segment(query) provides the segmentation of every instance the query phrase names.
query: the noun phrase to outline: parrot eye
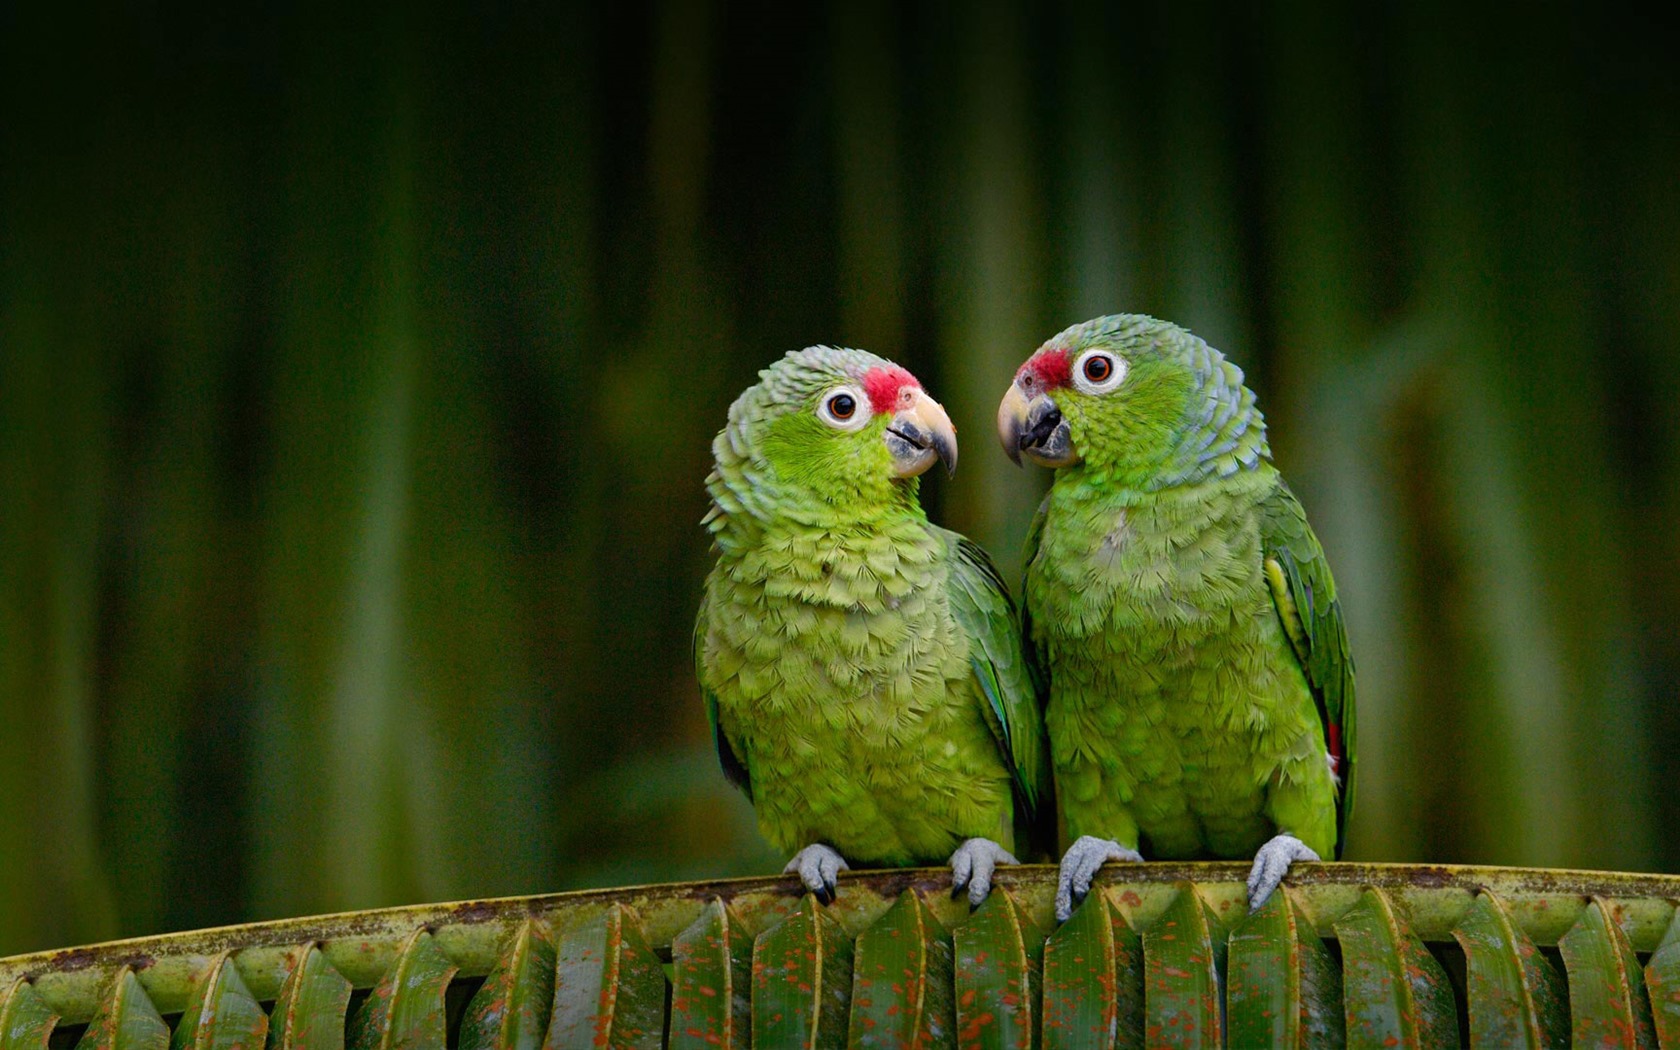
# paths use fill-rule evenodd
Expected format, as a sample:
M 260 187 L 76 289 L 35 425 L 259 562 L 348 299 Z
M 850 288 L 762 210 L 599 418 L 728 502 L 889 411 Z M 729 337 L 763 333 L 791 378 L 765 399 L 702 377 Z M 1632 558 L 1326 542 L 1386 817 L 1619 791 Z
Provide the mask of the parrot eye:
M 1125 375 L 1126 367 L 1124 360 L 1108 352 L 1100 350 L 1090 350 L 1081 356 L 1075 364 L 1074 373 L 1075 386 L 1086 394 L 1105 394 L 1119 386 Z
M 863 395 L 849 386 L 835 389 L 826 394 L 819 403 L 817 414 L 822 421 L 832 427 L 844 430 L 855 430 L 867 422 L 869 413 L 864 409 Z

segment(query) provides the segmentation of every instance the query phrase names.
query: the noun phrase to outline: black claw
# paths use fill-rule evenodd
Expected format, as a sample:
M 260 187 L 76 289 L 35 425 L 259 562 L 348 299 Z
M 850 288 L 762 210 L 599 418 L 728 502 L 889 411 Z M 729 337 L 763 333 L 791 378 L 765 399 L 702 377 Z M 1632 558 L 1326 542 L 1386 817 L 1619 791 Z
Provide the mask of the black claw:
M 819 903 L 826 906 L 832 903 L 834 899 L 833 891 L 826 886 L 821 886 L 812 891 L 813 894 Z

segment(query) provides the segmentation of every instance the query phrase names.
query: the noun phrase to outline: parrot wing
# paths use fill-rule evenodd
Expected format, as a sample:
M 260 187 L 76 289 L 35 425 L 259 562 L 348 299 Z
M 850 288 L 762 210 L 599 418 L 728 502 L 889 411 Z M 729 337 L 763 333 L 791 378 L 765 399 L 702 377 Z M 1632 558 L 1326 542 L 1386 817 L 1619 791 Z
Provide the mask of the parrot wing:
M 1016 608 L 994 564 L 982 548 L 956 533 L 940 530 L 949 539 L 951 560 L 949 600 L 953 615 L 970 640 L 970 661 L 983 703 L 982 712 L 1014 777 L 1018 795 L 1039 838 L 1047 841 L 1053 808 L 1050 769 L 1042 721 L 1042 700 L 1035 675 L 1022 648 Z
M 723 730 L 719 718 L 717 696 L 706 687 L 701 658 L 706 629 L 706 608 L 703 602 L 696 623 L 693 646 L 697 680 L 711 731 L 722 769 L 727 779 L 737 787 L 751 800 L 752 794 L 749 771 L 744 761 L 738 756 Z
M 1280 478 L 1276 489 L 1261 505 L 1261 537 L 1264 550 L 1264 571 L 1283 627 L 1302 668 L 1316 704 L 1338 782 L 1336 855 L 1339 859 L 1344 846 L 1346 821 L 1354 800 L 1355 746 L 1355 674 L 1341 609 L 1331 573 L 1322 549 L 1297 498 Z

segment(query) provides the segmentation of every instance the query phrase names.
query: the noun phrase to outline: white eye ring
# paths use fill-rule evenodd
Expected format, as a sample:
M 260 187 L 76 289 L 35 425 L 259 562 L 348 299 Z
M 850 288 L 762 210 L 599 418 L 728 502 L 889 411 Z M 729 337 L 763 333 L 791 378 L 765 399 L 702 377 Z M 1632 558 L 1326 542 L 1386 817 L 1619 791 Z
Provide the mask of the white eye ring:
M 852 386 L 844 385 L 830 390 L 821 397 L 816 412 L 818 418 L 831 427 L 845 431 L 855 431 L 860 429 L 869 421 L 871 414 L 868 401 L 860 389 Z M 848 398 L 851 408 L 850 414 L 845 414 Z
M 1083 393 L 1094 395 L 1106 394 L 1119 386 L 1124 380 L 1127 370 L 1125 359 L 1107 350 L 1093 349 L 1082 353 L 1074 363 L 1072 370 L 1072 380 L 1076 388 Z M 1109 374 L 1099 380 L 1094 380 L 1087 375 L 1087 370 L 1094 358 L 1100 358 L 1108 363 Z

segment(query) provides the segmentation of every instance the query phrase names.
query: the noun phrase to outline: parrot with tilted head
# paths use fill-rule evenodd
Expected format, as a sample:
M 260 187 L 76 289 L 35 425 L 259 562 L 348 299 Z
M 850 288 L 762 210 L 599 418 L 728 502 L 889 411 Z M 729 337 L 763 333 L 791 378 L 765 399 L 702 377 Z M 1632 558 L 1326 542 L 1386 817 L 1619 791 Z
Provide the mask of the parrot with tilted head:
M 957 454 L 954 430 L 944 410 L 904 368 L 864 351 L 818 346 L 786 354 L 735 401 L 713 446 L 715 468 L 706 481 L 712 505 L 705 519 L 718 559 L 706 581 L 694 639 L 698 680 L 724 771 L 751 799 L 763 837 L 793 857 L 788 866 L 821 900 L 832 900 L 839 869 L 947 863 L 975 906 L 985 899 L 996 865 L 1017 863 L 1014 853 L 1032 850 L 1037 816 L 1050 812 L 1049 766 L 1035 681 L 1023 657 L 1016 609 L 987 554 L 973 542 L 929 522 L 918 499 L 919 475 L 938 460 L 954 472 Z
M 1271 463 L 1263 418 L 1239 368 L 1188 330 L 1149 317 L 1116 314 L 1073 326 L 1046 342 L 1022 365 L 998 409 L 999 435 L 1006 452 L 1056 469 L 1053 484 L 1028 534 L 1024 608 L 1027 642 L 1049 682 L 1045 710 L 1063 842 L 1073 840 L 1061 863 L 1056 912 L 1064 920 L 1105 861 L 1141 861 L 1140 846 L 1157 859 L 1255 856 L 1247 886 L 1251 908 L 1265 902 L 1294 862 L 1339 855 L 1354 791 L 1354 670 L 1330 568 L 1299 502 Z

